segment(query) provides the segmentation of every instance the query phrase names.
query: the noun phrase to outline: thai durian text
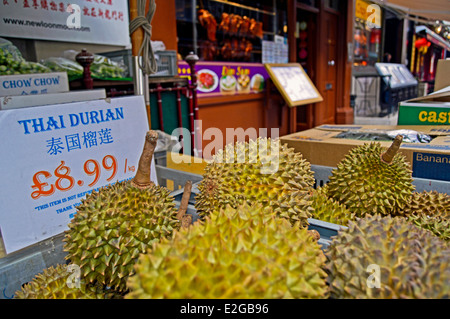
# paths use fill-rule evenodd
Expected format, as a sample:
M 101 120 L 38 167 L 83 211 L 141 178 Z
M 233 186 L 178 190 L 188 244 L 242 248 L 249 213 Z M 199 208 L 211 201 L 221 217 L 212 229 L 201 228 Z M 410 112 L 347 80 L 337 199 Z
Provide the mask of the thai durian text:
M 80 125 L 98 124 L 112 121 L 123 120 L 124 116 L 123 107 L 118 107 L 114 109 L 99 110 L 95 111 L 75 113 L 66 114 L 66 115 L 49 116 L 45 118 L 38 118 L 19 120 L 18 122 L 23 128 L 25 134 L 37 133 L 63 129 L 70 127 L 76 127 Z

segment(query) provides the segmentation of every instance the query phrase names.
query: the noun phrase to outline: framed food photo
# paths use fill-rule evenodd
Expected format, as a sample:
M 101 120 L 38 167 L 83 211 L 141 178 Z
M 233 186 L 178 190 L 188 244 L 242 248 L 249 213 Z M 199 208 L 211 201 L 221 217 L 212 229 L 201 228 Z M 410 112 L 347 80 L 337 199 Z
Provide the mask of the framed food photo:
M 265 64 L 265 67 L 271 79 L 285 100 L 287 104 L 291 107 L 319 102 L 323 101 L 323 98 L 306 73 L 299 63 L 286 63 L 282 64 Z

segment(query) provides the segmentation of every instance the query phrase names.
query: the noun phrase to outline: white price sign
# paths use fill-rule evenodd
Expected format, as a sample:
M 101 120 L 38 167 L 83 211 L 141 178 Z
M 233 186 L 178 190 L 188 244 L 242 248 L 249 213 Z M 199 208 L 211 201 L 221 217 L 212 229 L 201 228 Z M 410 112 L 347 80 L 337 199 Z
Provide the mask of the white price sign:
M 0 4 L 0 35 L 10 37 L 38 39 L 87 43 L 119 45 L 127 46 L 130 42 L 129 29 L 128 2 L 121 0 L 60 0 L 56 1 L 50 0 L 3 0 Z
M 105 185 L 134 177 L 143 147 L 148 126 L 145 104 L 143 96 L 131 96 L 104 100 L 100 100 L 0 111 L 0 175 L 2 179 L 0 186 L 0 227 L 7 254 L 63 232 L 76 212 L 76 207 L 87 194 Z M 156 184 L 156 171 L 152 164 L 151 178 Z

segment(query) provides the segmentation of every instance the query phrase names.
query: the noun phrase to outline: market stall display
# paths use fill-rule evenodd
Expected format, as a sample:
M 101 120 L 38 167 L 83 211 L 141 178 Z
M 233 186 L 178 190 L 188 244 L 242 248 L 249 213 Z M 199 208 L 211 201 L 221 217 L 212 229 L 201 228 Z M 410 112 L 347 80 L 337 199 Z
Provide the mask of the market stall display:
M 312 217 L 319 220 L 335 224 L 341 225 L 345 225 L 351 220 L 355 218 L 354 214 L 344 205 L 332 198 L 327 195 L 328 191 L 328 187 L 326 183 L 324 186 L 319 186 L 311 192 L 312 194 L 312 206 L 314 210 L 312 214 Z
M 450 278 L 450 257 L 448 243 L 442 240 L 425 230 L 421 229 L 410 223 L 405 218 L 375 215 L 366 217 L 350 223 L 348 228 L 340 232 L 333 240 L 327 252 L 327 269 L 329 276 L 331 298 L 357 298 L 384 299 L 407 298 L 436 299 L 449 297 L 450 289 L 448 285 Z M 381 276 L 372 275 L 378 272 Z
M 174 61 L 176 51 L 163 51 L 159 64 L 169 66 L 158 74 L 134 68 L 134 75 L 124 64 L 106 55 L 74 52 L 81 58 L 53 57 L 37 62 L 22 61 L 19 50 L 9 43 L 0 44 L 0 72 L 12 72 L 8 76 L 28 76 L 42 66 L 50 71 L 63 73 L 64 82 L 83 83 L 82 78 L 118 89 L 120 79 L 127 88 L 122 94 L 138 96 L 114 99 L 114 92 L 93 102 L 85 97 L 81 103 L 50 105 L 40 108 L 0 111 L 9 135 L 2 143 L 3 175 L 11 184 L 1 184 L 3 209 L 0 216 L 0 299 L 306 299 L 404 299 L 450 299 L 450 177 L 446 168 L 450 158 L 446 128 L 431 128 L 427 132 L 439 131 L 440 136 L 407 130 L 348 129 L 346 125 L 323 125 L 320 136 L 302 132 L 286 139 L 269 136 L 234 136 L 231 143 L 214 144 L 212 159 L 203 159 L 201 125 L 193 120 L 203 120 L 209 104 L 212 116 L 226 128 L 237 127 L 234 121 L 228 122 L 224 114 L 251 127 L 281 127 L 287 118 L 291 126 L 298 118 L 293 107 L 323 101 L 322 97 L 300 65 L 276 64 L 265 66 L 268 47 L 261 44 L 274 38 L 279 44 L 286 40 L 277 29 L 283 17 L 275 10 L 281 1 L 242 1 L 204 0 L 176 12 L 190 10 L 192 29 L 180 32 L 180 50 L 186 50 L 186 32 L 193 30 L 193 46 L 184 60 Z M 379 59 L 381 27 L 369 31 L 361 19 L 352 44 L 350 31 L 340 26 L 338 31 L 347 33 L 348 58 L 363 67 Z M 287 8 L 308 9 L 319 18 L 328 15 L 350 16 L 351 5 L 336 1 L 309 2 L 283 1 Z M 155 154 L 158 136 L 155 126 L 181 149 L 165 155 L 184 159 L 181 165 L 189 174 L 162 166 L 161 154 Z M 281 84 L 285 104 L 270 101 L 273 85 Z M 129 29 L 135 42 L 143 18 L 140 12 Z M 333 167 L 311 164 L 310 153 L 324 161 L 334 161 Z M 254 313 L 267 313 L 268 307 L 248 303 Z M 358 0 L 354 4 L 365 15 L 366 1 Z M 112 4 L 98 1 L 88 13 Z M 325 39 L 324 24 L 319 24 L 317 38 Z M 130 49 L 110 53 L 131 58 Z M 191 173 L 198 158 L 202 175 Z M 141 10 L 147 1 L 129 1 Z M 182 138 L 170 135 L 171 129 L 184 132 Z M 146 28 L 144 48 L 151 35 L 151 28 Z M 183 307 L 165 310 L 184 314 Z M 197 86 L 204 103 L 197 104 Z M 134 92 L 129 90 L 132 84 L 129 75 L 135 78 Z M 175 64 L 183 78 L 174 76 Z M 136 143 L 135 135 L 142 135 L 142 144 Z M 137 66 L 138 56 L 133 52 L 133 65 Z M 145 84 L 138 83 L 140 75 L 145 75 Z M 177 21 L 182 29 L 188 19 Z M 307 143 L 304 153 L 296 147 Z M 167 186 L 171 176 L 174 191 Z M 152 119 L 150 105 L 157 111 Z M 215 126 L 205 120 L 204 128 Z M 335 50 L 344 55 L 343 45 Z M 300 51 L 301 59 L 306 58 L 306 51 Z M 334 68 L 333 58 L 327 65 Z M 328 92 L 332 83 L 325 83 Z
M 0 37 L 0 75 L 30 74 L 37 73 L 41 73 L 52 72 L 52 70 L 40 63 L 25 60 L 22 55 L 18 48 L 9 41 Z
M 220 150 L 206 167 L 202 182 L 198 187 L 200 191 L 195 206 L 200 217 L 205 218 L 215 211 L 228 205 L 234 207 L 245 202 L 252 203 L 260 203 L 265 207 L 271 207 L 278 216 L 289 219 L 292 223 L 299 223 L 299 227 L 308 227 L 307 218 L 311 217 L 311 201 L 309 191 L 313 188 L 314 178 L 309 164 L 300 153 L 296 153 L 284 145 L 280 145 L 279 141 L 266 138 L 259 138 L 251 141 L 227 145 L 224 150 Z
M 398 151 L 403 139 L 402 135 L 398 135 L 388 150 L 383 149 L 379 143 L 366 143 L 362 146 L 359 146 L 352 149 L 339 164 L 330 177 L 327 193 L 329 196 L 345 206 L 359 218 L 367 214 L 378 214 L 385 215 L 392 214 L 396 215 L 405 206 L 413 191 L 412 179 L 410 166 L 403 155 L 399 154 Z
M 281 215 L 275 211 L 276 205 L 262 206 L 268 201 L 250 197 L 235 204 L 224 199 L 228 204 L 213 209 L 201 222 L 196 218 L 187 227 L 155 241 L 150 250 L 135 257 L 135 273 L 123 274 L 127 279 L 120 293 L 103 288 L 108 298 L 193 298 L 236 298 L 250 295 L 256 298 L 359 298 L 404 298 L 445 298 L 448 294 L 448 288 L 445 284 L 448 279 L 449 256 L 445 238 L 437 236 L 408 220 L 408 214 L 405 210 L 400 217 L 390 209 L 391 203 L 381 201 L 390 213 L 384 216 L 366 211 L 361 219 L 341 221 L 336 238 L 331 238 L 328 246 L 320 248 L 319 243 L 309 228 L 299 229 L 300 223 Z M 316 274 L 308 284 L 301 281 L 289 281 L 274 290 L 262 279 L 257 279 L 261 251 L 264 255 L 264 267 L 271 266 L 271 276 L 295 270 L 297 279 L 305 272 Z M 347 267 L 354 267 L 352 263 L 357 258 L 361 268 L 351 268 L 367 280 L 367 266 L 375 264 L 383 268 L 387 277 L 397 276 L 399 282 L 394 286 L 385 278 L 378 282 L 376 277 L 370 284 L 381 285 L 381 289 L 374 290 L 363 282 L 360 287 L 346 277 Z M 229 277 L 230 281 L 216 281 L 215 289 L 208 289 L 211 279 L 225 276 L 229 267 L 221 268 L 224 259 L 232 261 L 230 265 L 242 273 L 247 271 L 255 276 L 254 281 L 243 281 L 241 277 Z M 184 262 L 191 264 L 189 269 L 203 275 L 197 279 L 195 288 L 188 285 L 185 271 L 179 276 L 172 272 L 170 276 L 165 275 L 168 268 L 181 269 Z M 29 289 L 40 290 L 39 282 L 51 270 L 45 270 L 29 286 L 25 285 L 23 290 L 17 292 L 16 298 L 38 296 Z M 302 266 L 289 269 L 283 268 L 283 257 L 293 263 L 292 255 L 279 253 L 292 251 L 282 248 L 283 244 L 300 249 L 296 257 Z M 109 256 L 114 256 L 114 251 L 129 251 L 133 241 L 120 240 L 123 236 L 112 242 L 118 247 L 111 246 Z M 86 251 L 90 254 L 111 241 L 95 235 L 92 239 L 92 248 Z M 251 173 L 256 179 L 249 184 L 273 185 L 257 167 L 258 171 Z M 275 195 L 284 193 L 293 183 L 280 177 L 276 182 L 285 187 L 271 190 Z M 95 224 L 84 223 L 85 233 L 89 234 L 104 229 L 100 220 Z M 445 194 L 435 194 L 438 199 L 438 206 L 448 210 L 449 196 Z M 310 199 L 313 218 L 315 210 L 322 206 L 323 200 L 314 195 Z M 85 257 L 87 268 L 105 258 L 97 254 L 97 258 Z M 382 241 L 388 238 L 405 248 L 398 251 L 395 245 L 384 245 Z M 228 284 L 235 282 L 241 286 L 243 290 L 228 291 Z M 47 291 L 47 295 L 60 296 L 61 287 L 55 284 L 55 291 Z M 198 192 L 195 198 L 198 208 L 205 204 L 201 199 L 202 195 Z M 201 249 L 203 243 L 209 247 L 217 240 L 217 250 Z M 240 164 L 219 162 L 214 164 L 216 168 Z M 185 208 L 191 195 L 184 192 L 182 201 Z M 106 274 L 116 258 L 112 258 L 103 268 Z M 416 264 L 419 259 L 426 272 L 408 265 Z M 99 199 L 95 207 L 101 207 L 111 201 Z M 248 261 L 255 257 L 255 263 L 241 262 L 239 256 Z M 412 195 L 407 198 L 408 204 L 416 200 Z M 336 208 L 345 210 L 345 205 L 334 206 L 330 212 Z M 408 269 L 402 276 L 397 275 L 400 269 Z M 262 244 L 256 248 L 245 241 Z M 204 180 L 211 180 L 205 168 Z M 89 280 L 90 275 L 84 274 L 81 280 Z M 391 260 L 398 260 L 398 266 L 392 266 Z M 152 290 L 153 282 L 158 285 L 159 290 Z M 219 234 L 227 235 L 226 240 L 220 240 Z M 129 222 L 117 229 L 131 227 Z M 181 256 L 190 256 L 189 260 L 180 260 Z M 307 255 L 308 264 L 300 262 Z M 287 159 L 286 165 L 293 168 L 291 161 Z M 248 234 L 243 237 L 242 229 L 247 229 Z M 308 194 L 314 194 L 315 190 L 309 188 Z M 221 193 L 231 195 L 224 188 Z M 220 181 L 220 174 L 215 176 L 216 181 Z M 208 183 L 213 187 L 205 190 L 214 190 L 214 184 Z M 95 289 L 92 285 L 82 289 Z M 430 210 L 426 213 L 430 216 L 434 213 Z M 277 242 L 276 246 L 270 246 L 271 242 Z M 381 251 L 373 255 L 369 251 Z M 176 290 L 171 283 L 177 282 Z M 299 175 L 308 176 L 306 171 Z M 448 215 L 441 217 L 448 221 Z M 287 158 L 295 158 L 294 153 Z M 421 290 L 413 290 L 416 285 Z M 110 220 L 114 224 L 119 220 Z M 383 149 L 389 154 L 391 150 Z M 181 208 L 177 211 L 187 212 Z M 81 296 L 67 295 L 76 298 Z M 139 279 L 145 277 L 145 282 Z
M 126 281 L 133 272 L 134 263 L 139 254 L 144 253 L 151 244 L 166 236 L 170 237 L 173 231 L 180 227 L 180 220 L 176 219 L 177 211 L 169 191 L 165 188 L 155 185 L 150 179 L 150 167 L 158 135 L 154 130 L 147 133 L 144 147 L 135 176 L 132 180 L 121 182 L 102 188 L 97 192 L 88 195 L 77 208 L 77 213 L 70 223 L 65 240 L 65 249 L 68 253 L 66 258 L 72 263 L 80 267 L 82 276 L 90 283 L 100 283 L 120 292 L 126 291 Z
M 65 264 L 60 264 L 45 269 L 19 291 L 16 294 L 16 299 L 106 299 L 107 293 L 103 290 L 91 285 L 86 284 L 85 280 L 81 280 L 77 283 L 73 283 L 71 286 L 66 283 L 70 281 L 73 274 L 71 267 Z M 52 289 L 48 289 L 47 287 L 53 287 Z
M 19 49 L 7 40 L 0 38 L 0 75 L 34 74 L 37 73 L 62 72 L 67 72 L 69 81 L 77 80 L 83 77 L 83 67 L 76 61 L 74 54 L 72 59 L 60 56 L 50 57 L 38 62 L 28 61 L 24 59 Z M 118 62 L 114 61 L 104 55 L 94 54 L 94 60 L 91 65 L 92 78 L 103 80 L 131 80 L 131 78 L 127 77 L 128 73 L 127 66 Z
M 67 72 L 68 77 L 69 81 L 82 78 L 83 74 L 83 67 L 77 62 L 73 60 L 62 57 L 50 57 L 43 60 L 42 64 L 49 68 L 51 70 L 57 72 Z
M 276 218 L 277 214 L 269 207 L 244 203 L 234 208 L 230 206 L 216 211 L 206 218 L 204 224 L 198 223 L 175 234 L 172 239 L 162 241 L 154 245 L 150 254 L 140 255 L 136 268 L 136 276 L 131 276 L 128 282 L 130 291 L 125 298 L 179 298 L 184 299 L 225 298 L 324 298 L 327 294 L 326 275 L 323 269 L 325 259 L 316 240 L 307 229 L 299 229 L 284 218 Z M 285 280 L 286 276 L 293 280 Z
M 424 191 L 420 192 L 414 191 L 411 198 L 406 205 L 401 213 L 403 215 L 408 216 L 409 220 L 419 227 L 429 230 L 437 236 L 445 240 L 450 240 L 450 221 L 449 217 L 450 211 L 450 197 L 448 194 L 440 193 L 437 191 Z

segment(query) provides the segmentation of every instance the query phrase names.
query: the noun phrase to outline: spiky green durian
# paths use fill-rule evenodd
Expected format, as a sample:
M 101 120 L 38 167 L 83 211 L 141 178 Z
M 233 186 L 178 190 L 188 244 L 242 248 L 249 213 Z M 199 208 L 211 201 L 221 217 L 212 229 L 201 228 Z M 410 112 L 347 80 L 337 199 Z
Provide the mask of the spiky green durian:
M 326 251 L 327 261 L 327 271 L 329 275 L 330 293 L 331 298 L 378 298 L 382 299 L 411 298 L 450 298 L 450 246 L 444 241 L 433 235 L 429 232 L 414 225 L 403 217 L 396 217 L 375 215 L 357 219 L 355 222 L 350 221 L 347 229 L 342 229 L 333 239 Z
M 252 206 L 244 204 L 234 209 L 229 206 L 209 215 L 205 219 L 174 233 L 173 239 L 164 239 L 160 242 L 153 244 L 149 252 L 140 256 L 135 266 L 135 274 L 128 279 L 130 291 L 124 298 L 168 298 L 172 299 L 227 298 L 321 298 L 327 295 L 326 275 L 323 269 L 325 258 L 320 246 L 307 229 L 293 225 L 286 219 L 277 217 L 269 207 L 263 208 L 259 203 Z
M 133 273 L 133 266 L 139 254 L 145 252 L 150 245 L 164 237 L 169 237 L 175 229 L 180 227 L 174 200 L 167 188 L 155 185 L 150 180 L 150 166 L 157 137 L 157 132 L 151 131 L 147 133 L 143 152 L 140 159 L 137 173 L 135 178 L 129 181 L 118 182 L 104 187 L 87 195 L 77 208 L 77 212 L 69 224 L 69 228 L 65 233 L 65 243 L 64 248 L 67 253 L 66 258 L 80 267 L 83 278 L 89 283 L 99 283 L 120 291 L 126 291 L 126 281 L 129 275 Z
M 235 207 L 246 202 L 250 204 L 260 203 L 264 206 L 271 207 L 280 216 L 290 219 L 292 223 L 301 221 L 300 227 L 306 227 L 312 210 L 309 191 L 313 188 L 314 176 L 309 162 L 304 159 L 301 153 L 296 153 L 292 148 L 288 148 L 286 144 L 280 145 L 279 139 L 260 138 L 246 142 L 238 142 L 234 144 L 228 144 L 224 149 L 218 151 L 211 162 L 207 164 L 203 179 L 198 187 L 199 193 L 196 197 L 195 206 L 200 217 L 203 218 L 218 209 L 227 205 Z
M 362 217 L 368 214 L 398 215 L 405 206 L 411 195 L 414 190 L 411 168 L 405 157 L 398 150 L 402 141 L 402 136 L 398 135 L 389 149 L 383 148 L 380 143 L 376 142 L 366 143 L 363 145 L 353 148 L 340 162 L 332 172 L 329 178 L 328 189 L 329 196 L 345 206 L 358 217 Z
M 76 268 L 67 268 L 71 265 L 59 264 L 54 267 L 50 267 L 45 269 L 34 277 L 31 281 L 25 284 L 20 290 L 16 291 L 14 298 L 17 299 L 109 299 L 102 287 L 86 284 L 84 280 L 79 277 Z
M 406 216 L 409 220 L 413 222 L 418 226 L 431 231 L 437 236 L 445 240 L 450 240 L 450 197 L 448 194 L 435 191 L 424 191 L 420 192 L 413 192 L 412 196 L 403 210 L 402 214 Z
M 349 220 L 354 220 L 355 216 L 343 205 L 333 199 L 328 197 L 327 192 L 328 186 L 326 184 L 312 191 L 312 206 L 314 210 L 312 214 L 312 218 L 327 222 L 345 226 Z

